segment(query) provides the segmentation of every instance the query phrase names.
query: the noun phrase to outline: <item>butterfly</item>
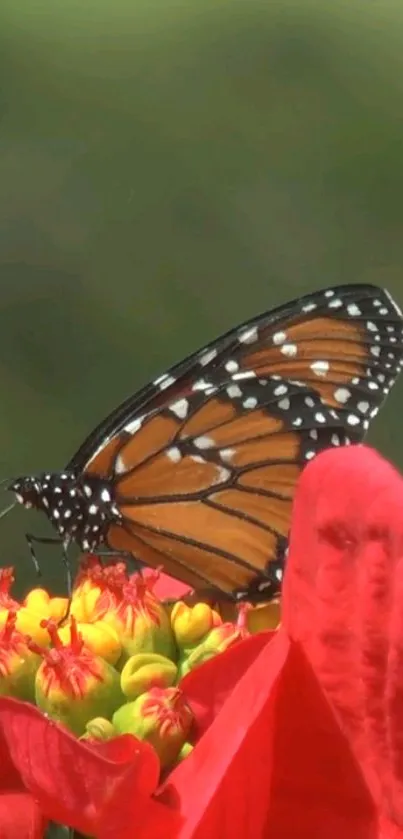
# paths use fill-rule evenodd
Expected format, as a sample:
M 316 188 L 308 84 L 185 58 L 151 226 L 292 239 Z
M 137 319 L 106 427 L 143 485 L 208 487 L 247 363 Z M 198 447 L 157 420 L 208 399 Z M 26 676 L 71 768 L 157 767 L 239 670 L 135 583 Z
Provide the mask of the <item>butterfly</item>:
M 158 567 L 197 590 L 212 589 L 237 600 L 268 600 L 280 591 L 294 492 L 302 469 L 320 450 L 361 441 L 400 371 L 403 360 L 402 313 L 388 292 L 374 286 L 352 284 L 316 291 L 241 324 L 180 362 L 118 406 L 86 439 L 62 472 L 20 477 L 8 486 L 21 504 L 44 512 L 55 528 L 65 551 L 73 541 L 85 552 L 128 554 L 147 566 Z

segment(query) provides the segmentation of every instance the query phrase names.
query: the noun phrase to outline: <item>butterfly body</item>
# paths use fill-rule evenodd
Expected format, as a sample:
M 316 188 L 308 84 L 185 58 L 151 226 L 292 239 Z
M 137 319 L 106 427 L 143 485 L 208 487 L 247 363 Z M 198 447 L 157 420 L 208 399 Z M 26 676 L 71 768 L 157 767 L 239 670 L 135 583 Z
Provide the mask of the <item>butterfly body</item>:
M 238 326 L 179 363 L 124 402 L 91 433 L 61 474 L 21 479 L 10 486 L 21 503 L 41 510 L 47 515 L 64 543 L 75 540 L 84 551 L 96 551 L 103 545 L 108 551 L 128 553 L 143 564 L 159 567 L 196 589 L 212 587 L 238 599 L 265 600 L 277 593 L 281 584 L 284 550 L 290 523 L 292 502 L 298 478 L 305 464 L 324 448 L 360 442 L 402 368 L 403 356 L 403 315 L 387 291 L 369 285 L 347 285 L 312 293 Z
M 122 518 L 114 500 L 114 491 L 111 482 L 96 475 L 77 475 L 72 470 L 60 473 L 44 473 L 38 476 L 26 477 L 15 480 L 10 488 L 16 495 L 17 500 L 27 508 L 33 508 L 44 513 L 48 518 L 63 542 L 76 542 L 82 551 L 95 551 L 105 543 L 107 533 L 112 523 L 119 523 Z

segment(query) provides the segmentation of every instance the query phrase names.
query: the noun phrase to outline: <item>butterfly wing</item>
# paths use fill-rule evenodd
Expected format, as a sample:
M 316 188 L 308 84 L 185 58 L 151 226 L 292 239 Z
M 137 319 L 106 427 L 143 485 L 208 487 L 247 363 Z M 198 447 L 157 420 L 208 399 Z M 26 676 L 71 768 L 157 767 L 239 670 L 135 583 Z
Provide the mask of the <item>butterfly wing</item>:
M 107 536 L 110 549 L 130 551 L 150 566 L 163 565 L 166 571 L 197 588 L 212 585 L 224 592 L 254 598 L 270 596 L 278 587 L 281 575 L 281 550 L 288 533 L 293 495 L 301 469 L 307 461 L 324 448 L 361 440 L 398 374 L 403 359 L 402 314 L 388 293 L 370 285 L 347 285 L 311 294 L 264 314 L 236 328 L 188 358 L 128 399 L 93 432 L 67 467 L 108 477 L 114 483 L 115 497 L 123 518 L 121 526 L 112 525 Z

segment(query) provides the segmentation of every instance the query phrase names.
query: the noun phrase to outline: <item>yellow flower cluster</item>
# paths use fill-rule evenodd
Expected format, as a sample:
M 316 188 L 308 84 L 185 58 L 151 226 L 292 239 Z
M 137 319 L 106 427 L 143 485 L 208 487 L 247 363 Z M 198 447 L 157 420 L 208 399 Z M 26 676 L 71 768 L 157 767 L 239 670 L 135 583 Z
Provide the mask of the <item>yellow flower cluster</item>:
M 118 734 L 129 733 L 149 742 L 158 754 L 162 769 L 168 769 L 191 751 L 192 714 L 181 689 L 181 679 L 193 669 L 253 632 L 275 627 L 279 620 L 279 606 L 275 603 L 254 609 L 227 607 L 227 614 L 202 601 L 191 606 L 182 601 L 170 604 L 164 602 L 153 593 L 158 574 L 145 577 L 135 573 L 129 576 L 125 564 L 120 562 L 104 566 L 93 557 L 84 563 L 75 584 L 71 599 L 54 597 L 42 588 L 32 589 L 22 603 L 13 599 L 10 590 L 13 580 L 12 568 L 0 570 L 0 693 L 34 703 L 49 717 L 64 725 L 79 738 L 108 739 Z

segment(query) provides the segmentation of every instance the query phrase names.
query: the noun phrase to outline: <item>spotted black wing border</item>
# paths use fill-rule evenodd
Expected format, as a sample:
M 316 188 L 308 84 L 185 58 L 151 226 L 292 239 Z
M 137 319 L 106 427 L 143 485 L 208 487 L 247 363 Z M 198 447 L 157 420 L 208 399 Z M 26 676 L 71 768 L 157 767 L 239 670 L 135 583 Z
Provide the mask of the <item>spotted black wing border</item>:
M 194 378 L 207 374 L 222 366 L 226 358 L 237 357 L 245 345 L 240 344 L 238 336 L 240 332 L 256 327 L 266 329 L 281 323 L 282 329 L 305 319 L 311 310 L 316 315 L 329 314 L 329 294 L 341 298 L 345 303 L 379 298 L 386 306 L 392 306 L 396 322 L 402 323 L 403 319 L 402 313 L 389 292 L 372 284 L 343 284 L 314 291 L 260 314 L 237 325 L 174 365 L 165 373 L 145 385 L 115 408 L 88 436 L 66 466 L 67 470 L 83 471 L 96 452 L 109 440 L 119 433 L 128 423 L 137 417 L 155 410 L 161 410 L 180 395 L 181 384 L 194 371 Z M 332 316 L 337 318 L 337 310 L 333 310 Z

